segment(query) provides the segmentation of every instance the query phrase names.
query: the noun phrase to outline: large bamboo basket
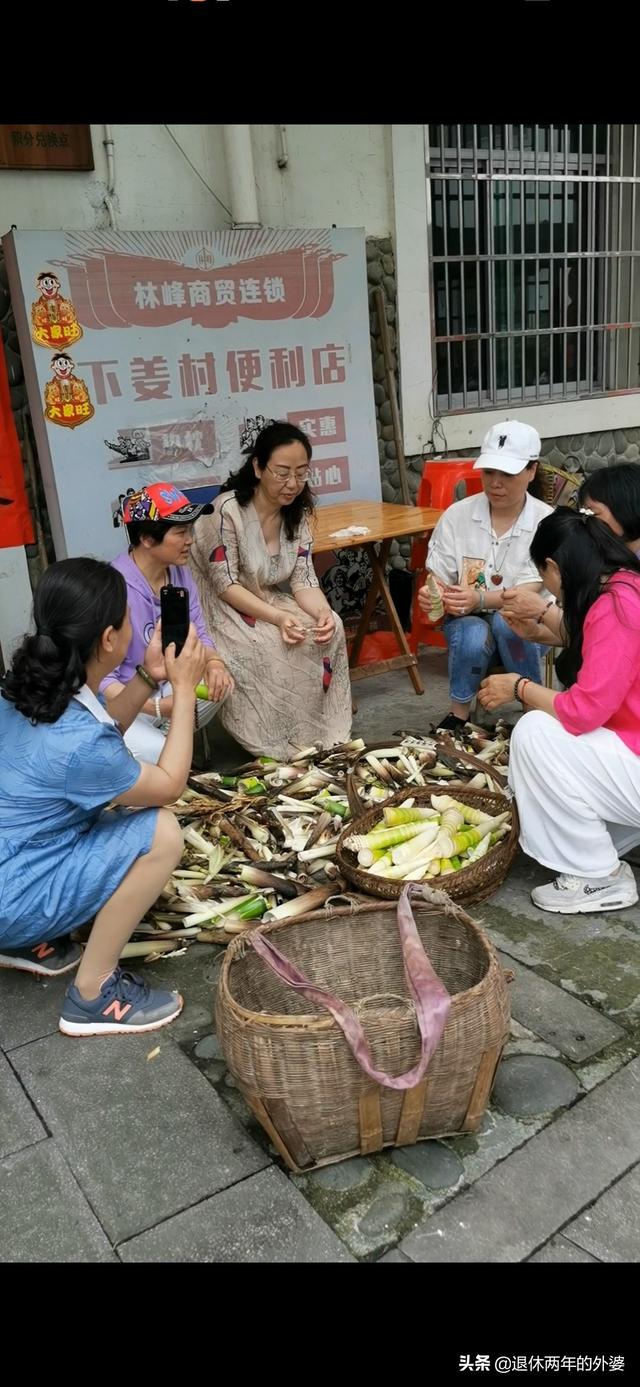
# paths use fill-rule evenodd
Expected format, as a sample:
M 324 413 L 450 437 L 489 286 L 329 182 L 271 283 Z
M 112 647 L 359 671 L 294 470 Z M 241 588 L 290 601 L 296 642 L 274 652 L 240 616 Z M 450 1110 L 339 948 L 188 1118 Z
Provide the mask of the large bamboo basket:
M 336 860 L 343 875 L 365 894 L 388 900 L 399 899 L 404 882 L 386 880 L 369 873 L 358 865 L 357 856 L 343 845 L 352 834 L 367 834 L 382 817 L 383 808 L 401 803 L 411 796 L 418 805 L 431 803 L 431 794 L 447 794 L 490 815 L 497 815 L 509 808 L 512 823 L 510 833 L 479 860 L 443 878 L 442 885 L 450 898 L 464 904 L 476 903 L 493 894 L 505 879 L 518 847 L 519 823 L 515 801 L 483 790 L 471 790 L 463 785 L 438 787 L 431 786 L 406 788 L 381 805 L 369 810 L 360 817 L 351 821 L 341 833 L 336 850 Z
M 509 1032 L 510 1012 L 506 978 L 485 932 L 441 892 L 427 892 L 434 904 L 418 904 L 419 888 L 415 888 L 414 917 L 422 945 L 452 999 L 446 1026 L 420 1083 L 401 1092 L 372 1082 L 357 1062 L 335 1018 L 287 986 L 250 947 L 250 936 L 239 937 L 230 944 L 223 961 L 216 1005 L 217 1032 L 229 1068 L 243 1095 L 289 1168 L 299 1172 L 351 1156 L 477 1129 L 487 1107 L 500 1057 Z M 276 923 L 252 932 L 272 939 L 280 951 L 310 979 L 334 991 L 360 1018 L 376 1067 L 393 1076 L 403 1074 L 413 1066 L 420 1051 L 420 1035 L 404 969 L 394 905 L 374 904 Z

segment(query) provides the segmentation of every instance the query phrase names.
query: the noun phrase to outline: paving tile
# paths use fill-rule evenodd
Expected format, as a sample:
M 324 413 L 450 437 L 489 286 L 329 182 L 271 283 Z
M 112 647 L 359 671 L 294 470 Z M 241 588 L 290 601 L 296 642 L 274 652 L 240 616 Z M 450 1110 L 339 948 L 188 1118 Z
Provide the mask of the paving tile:
M 189 1042 L 197 1042 L 204 1033 L 210 1031 L 213 1024 L 213 1016 L 216 970 L 216 960 L 223 951 L 214 946 L 191 945 L 182 956 L 167 958 L 145 966 L 142 971 L 145 979 L 152 986 L 178 989 L 184 997 L 184 1007 L 179 1017 L 172 1023 L 171 1036 L 187 1049 Z
M 101 1227 L 54 1142 L 47 1140 L 0 1161 L 0 1261 L 8 1263 L 43 1263 L 100 1262 L 117 1260 Z
M 69 982 L 69 975 L 55 979 L 43 979 L 10 969 L 2 969 L 0 973 L 0 1047 L 6 1051 L 57 1031 L 62 1002 Z
M 464 1167 L 458 1155 L 443 1143 L 437 1141 L 419 1142 L 412 1146 L 396 1148 L 391 1152 L 391 1160 L 396 1165 L 418 1180 L 428 1188 L 436 1190 L 449 1188 L 457 1184 L 464 1172 Z
M 26 1147 L 46 1137 L 47 1133 L 7 1060 L 4 1056 L 0 1053 L 0 1157 L 5 1157 Z
M 553 1112 L 572 1103 L 581 1092 L 581 1086 L 573 1071 L 560 1061 L 535 1054 L 523 1054 L 504 1060 L 500 1065 L 492 1095 L 492 1103 L 513 1116 L 526 1117 Z
M 515 1262 L 524 1260 L 640 1159 L 640 1059 L 634 1060 L 572 1107 L 460 1195 L 413 1230 L 401 1243 L 401 1250 L 413 1260 L 423 1262 Z
M 58 1034 L 23 1047 L 11 1056 L 21 1078 L 112 1242 L 119 1242 L 263 1168 L 270 1160 L 238 1125 L 209 1083 L 163 1031 L 139 1037 L 105 1037 L 72 1041 Z M 161 1052 L 151 1060 L 147 1056 L 159 1046 Z
M 552 1045 L 569 1059 L 580 1061 L 599 1053 L 602 1049 L 620 1038 L 624 1033 L 620 1027 L 597 1011 L 521 964 L 508 954 L 500 954 L 503 966 L 516 974 L 509 987 L 512 1011 L 518 1022 L 534 1031 L 536 1035 Z
M 332 1163 L 309 1173 L 309 1179 L 317 1186 L 322 1189 L 343 1192 L 357 1187 L 369 1179 L 373 1169 L 370 1161 L 362 1157 L 355 1157 L 348 1160 Z
M 389 1262 L 394 1263 L 407 1263 L 411 1260 L 397 1248 L 391 1250 L 378 1259 L 378 1262 L 385 1263 Z
M 640 1165 L 636 1165 L 634 1169 L 620 1179 L 609 1189 L 587 1210 L 564 1229 L 565 1237 L 602 1262 L 620 1262 L 637 1263 L 640 1259 Z
M 598 1259 L 590 1255 L 581 1248 L 561 1235 L 556 1235 L 528 1260 L 533 1263 L 539 1262 L 550 1263 L 596 1262 Z
M 129 1241 L 119 1248 L 119 1255 L 124 1262 L 285 1263 L 354 1262 L 352 1256 L 281 1171 L 271 1167 L 185 1211 Z

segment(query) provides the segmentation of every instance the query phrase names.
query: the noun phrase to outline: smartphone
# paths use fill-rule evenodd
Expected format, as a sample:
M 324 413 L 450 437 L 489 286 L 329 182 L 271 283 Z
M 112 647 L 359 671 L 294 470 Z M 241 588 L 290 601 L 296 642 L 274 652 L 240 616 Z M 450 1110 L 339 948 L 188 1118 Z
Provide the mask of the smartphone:
M 170 644 L 175 643 L 175 654 L 179 655 L 186 641 L 189 629 L 190 619 L 188 589 L 174 586 L 164 586 L 160 592 L 161 622 L 161 639 L 163 652 Z

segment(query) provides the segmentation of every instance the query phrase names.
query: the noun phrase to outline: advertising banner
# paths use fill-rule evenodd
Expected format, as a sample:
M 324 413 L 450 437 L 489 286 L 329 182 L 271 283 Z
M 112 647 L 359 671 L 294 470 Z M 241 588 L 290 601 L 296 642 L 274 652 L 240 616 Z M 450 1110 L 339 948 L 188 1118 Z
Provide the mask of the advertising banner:
M 119 526 L 123 497 L 149 482 L 172 481 L 194 499 L 210 499 L 240 462 L 243 434 L 259 420 L 289 419 L 308 433 L 313 449 L 311 483 L 320 502 L 381 498 L 370 354 L 364 231 L 353 229 L 291 230 L 259 229 L 209 232 L 12 232 L 3 242 L 34 425 L 58 558 L 84 552 L 110 558 L 124 548 Z

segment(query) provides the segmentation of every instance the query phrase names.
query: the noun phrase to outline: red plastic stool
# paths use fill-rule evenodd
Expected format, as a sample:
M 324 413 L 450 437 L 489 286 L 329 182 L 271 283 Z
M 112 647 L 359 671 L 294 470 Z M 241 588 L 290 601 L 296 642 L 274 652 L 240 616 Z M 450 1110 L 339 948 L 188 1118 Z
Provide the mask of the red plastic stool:
M 358 664 L 362 665 L 390 659 L 403 654 L 399 644 L 394 633 L 387 631 L 380 631 L 368 634 L 365 638 L 362 645 Z M 349 656 L 353 642 L 349 641 L 347 646 Z M 411 638 L 407 637 L 409 644 Z
M 456 492 L 460 483 L 465 483 L 466 495 L 477 494 L 483 489 L 480 472 L 474 470 L 475 458 L 428 461 L 425 465 L 419 487 L 416 504 L 445 510 L 458 499 Z M 446 649 L 446 642 L 439 625 L 431 623 L 423 616 L 417 601 L 417 590 L 424 584 L 428 540 L 424 537 L 418 537 L 413 542 L 409 567 L 416 573 L 415 588 L 412 610 L 412 627 L 407 639 L 412 652 L 416 654 L 420 644 Z
M 455 494 L 460 483 L 464 483 L 467 495 L 479 493 L 482 489 L 481 473 L 473 470 L 475 459 L 471 459 L 451 459 L 438 462 L 428 461 L 425 465 L 419 486 L 416 501 L 417 506 L 433 507 L 443 511 L 460 498 Z M 424 568 L 426 562 L 427 540 L 423 537 L 418 537 L 413 542 L 410 561 L 410 567 L 415 571 Z
M 482 488 L 480 471 L 474 470 L 477 459 L 467 458 L 465 459 L 451 459 L 440 461 L 430 461 L 426 463 L 420 483 L 418 504 L 441 509 L 445 509 L 457 499 L 456 490 L 460 482 L 465 482 L 467 495 L 479 492 Z

